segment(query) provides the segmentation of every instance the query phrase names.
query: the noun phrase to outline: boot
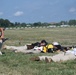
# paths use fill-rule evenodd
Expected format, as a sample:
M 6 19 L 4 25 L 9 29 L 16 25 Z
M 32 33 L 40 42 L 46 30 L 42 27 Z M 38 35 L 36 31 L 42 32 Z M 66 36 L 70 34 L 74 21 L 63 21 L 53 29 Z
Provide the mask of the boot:
M 2 42 L 4 42 L 10 38 L 2 38 Z
M 38 57 L 33 57 L 35 58 L 31 58 L 30 60 L 35 61 L 40 61 L 40 58 Z
M 48 63 L 52 62 L 52 59 L 50 58 L 45 57 L 45 62 Z

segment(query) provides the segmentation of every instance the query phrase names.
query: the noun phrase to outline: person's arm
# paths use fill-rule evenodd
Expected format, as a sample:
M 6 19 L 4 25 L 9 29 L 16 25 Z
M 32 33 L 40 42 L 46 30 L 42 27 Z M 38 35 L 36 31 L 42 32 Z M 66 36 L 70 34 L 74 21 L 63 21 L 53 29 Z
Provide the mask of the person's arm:
M 0 28 L 1 36 L 0 37 L 1 39 L 4 38 L 4 29 L 2 28 Z

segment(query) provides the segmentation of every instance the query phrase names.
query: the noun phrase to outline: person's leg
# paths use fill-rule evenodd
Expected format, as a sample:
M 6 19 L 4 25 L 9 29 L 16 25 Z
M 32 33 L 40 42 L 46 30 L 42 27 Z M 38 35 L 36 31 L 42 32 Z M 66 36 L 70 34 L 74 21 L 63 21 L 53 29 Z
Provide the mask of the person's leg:
M 65 54 L 61 59 L 62 62 L 69 60 L 73 60 L 76 59 L 76 56 L 74 54 L 70 53 L 69 54 Z
M 2 40 L 0 40 L 0 55 L 2 55 L 1 49 L 3 44 Z
M 19 50 L 21 49 L 24 50 L 22 49 L 26 50 L 27 48 L 26 44 L 25 46 L 10 46 L 4 45 L 3 48 L 4 49 L 16 50 Z
M 10 38 L 2 38 L 2 42 L 4 42 Z
M 52 62 L 52 61 L 51 57 L 47 58 L 49 57 L 45 57 L 45 62 L 48 63 Z
M 64 52 L 57 54 L 51 57 L 52 61 L 57 62 L 61 61 L 61 59 L 64 55 Z
M 22 53 L 29 54 L 33 53 L 33 49 L 29 50 L 25 49 L 14 49 L 13 51 L 16 53 L 21 52 Z
M 62 61 L 61 60 L 61 59 L 64 55 L 64 53 L 61 53 L 51 56 L 45 58 L 45 61 L 48 62 L 53 62 L 51 61 L 56 62 Z
M 27 50 L 23 53 L 28 54 L 34 54 L 42 52 L 39 50 L 29 49 L 31 50 Z
M 46 58 L 50 58 L 52 56 L 38 56 L 31 58 L 31 60 L 36 61 L 46 61 Z
M 40 60 L 39 56 L 35 56 L 35 57 L 30 58 L 30 60 L 35 61 L 40 61 Z
M 39 56 L 39 57 L 41 61 L 45 61 L 47 59 L 45 58 L 50 58 L 52 56 Z
M 5 45 L 4 44 L 3 49 L 16 49 L 16 46 L 9 46 Z

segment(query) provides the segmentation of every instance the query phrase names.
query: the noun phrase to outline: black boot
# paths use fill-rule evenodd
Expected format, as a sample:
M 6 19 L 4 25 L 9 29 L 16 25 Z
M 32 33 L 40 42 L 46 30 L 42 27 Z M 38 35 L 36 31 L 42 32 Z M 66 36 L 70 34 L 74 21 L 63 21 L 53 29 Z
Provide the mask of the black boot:
M 4 38 L 3 37 L 2 42 L 4 42 L 10 38 Z

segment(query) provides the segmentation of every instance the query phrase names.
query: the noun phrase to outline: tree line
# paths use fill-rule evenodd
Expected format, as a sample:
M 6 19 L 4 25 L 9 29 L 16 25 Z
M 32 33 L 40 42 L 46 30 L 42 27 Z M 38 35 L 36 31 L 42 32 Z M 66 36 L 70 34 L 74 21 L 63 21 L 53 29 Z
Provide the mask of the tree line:
M 28 26 L 32 27 L 36 27 L 39 26 L 37 27 L 42 26 L 49 26 L 54 25 L 58 26 L 63 25 L 71 25 L 69 26 L 74 25 L 76 25 L 76 20 L 63 21 L 61 21 L 57 23 L 53 22 L 54 23 L 50 22 L 52 23 L 43 22 L 45 23 L 38 22 L 32 23 L 23 23 L 17 22 L 13 23 L 11 22 L 7 19 L 0 19 L 0 27 L 28 27 Z

